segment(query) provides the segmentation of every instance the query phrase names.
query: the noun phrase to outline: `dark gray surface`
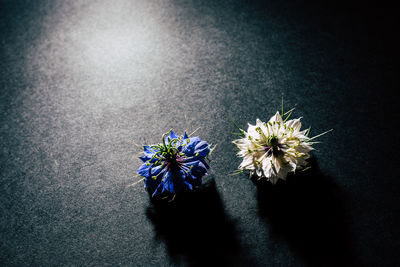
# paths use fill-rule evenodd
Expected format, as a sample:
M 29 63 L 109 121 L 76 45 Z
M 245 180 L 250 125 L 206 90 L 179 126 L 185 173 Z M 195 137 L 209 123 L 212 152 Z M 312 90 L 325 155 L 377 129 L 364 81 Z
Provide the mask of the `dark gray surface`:
M 1 66 L 0 167 L 1 239 L 0 262 L 4 265 L 129 265 L 138 266 L 199 265 L 212 264 L 246 266 L 398 266 L 399 230 L 397 216 L 399 212 L 399 189 L 397 156 L 398 138 L 395 128 L 399 118 L 393 91 L 396 87 L 395 64 L 395 9 L 369 9 L 364 2 L 343 3 L 331 1 L 323 5 L 305 1 L 280 3 L 254 1 L 88 1 L 0 1 Z M 335 131 L 323 137 L 313 153 L 319 166 L 306 176 L 292 178 L 288 184 L 272 188 L 267 185 L 257 186 L 244 175 L 228 176 L 239 164 L 231 143 L 234 127 L 231 121 L 254 123 L 256 118 L 268 120 L 279 107 L 282 93 L 287 108 L 296 107 L 295 116 L 302 116 L 305 127 L 311 125 L 314 135 L 332 127 Z M 205 140 L 218 145 L 204 192 L 180 198 L 174 206 L 163 209 L 153 207 L 141 186 L 127 187 L 138 179 L 133 176 L 140 163 L 134 154 L 139 151 L 130 143 L 132 139 L 141 144 L 158 142 L 162 133 L 172 128 L 179 133 L 185 130 L 185 113 L 191 130 L 201 127 L 198 133 Z

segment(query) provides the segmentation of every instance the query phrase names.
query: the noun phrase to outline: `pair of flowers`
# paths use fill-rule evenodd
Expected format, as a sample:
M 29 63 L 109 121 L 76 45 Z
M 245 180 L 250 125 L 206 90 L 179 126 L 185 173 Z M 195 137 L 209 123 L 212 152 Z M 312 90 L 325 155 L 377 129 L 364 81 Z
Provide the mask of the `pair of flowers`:
M 233 141 L 239 150 L 237 155 L 244 159 L 238 168 L 237 173 L 250 171 L 250 176 L 256 176 L 262 179 L 266 179 L 274 184 L 280 179 L 285 180 L 288 173 L 302 169 L 307 166 L 307 159 L 314 143 L 314 139 L 325 133 L 312 137 L 307 137 L 311 128 L 301 131 L 300 118 L 288 120 L 293 110 L 284 113 L 285 120 L 278 111 L 267 123 L 257 119 L 256 125 L 249 124 L 247 131 L 238 127 L 240 138 Z M 143 151 L 140 157 L 143 163 L 136 173 L 143 178 L 146 188 L 153 198 L 170 196 L 182 191 L 189 191 L 198 188 L 202 185 L 202 177 L 207 174 L 207 170 L 210 168 L 206 161 L 213 150 L 209 144 L 198 137 L 192 137 L 185 134 L 179 137 L 172 130 L 162 136 L 162 143 L 142 147 Z

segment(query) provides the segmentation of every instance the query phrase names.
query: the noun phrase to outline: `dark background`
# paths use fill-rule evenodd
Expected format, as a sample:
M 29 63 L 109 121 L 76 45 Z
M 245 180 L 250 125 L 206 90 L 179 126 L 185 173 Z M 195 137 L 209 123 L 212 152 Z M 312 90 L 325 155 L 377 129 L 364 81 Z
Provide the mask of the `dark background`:
M 387 3 L 379 3 L 383 8 L 361 1 L 254 1 L 21 1 L 0 1 L 1 70 L 0 85 L 0 206 L 0 263 L 6 266 L 92 265 L 175 266 L 197 265 L 244 266 L 399 266 L 399 221 L 398 136 L 399 112 L 395 90 L 399 80 L 396 72 L 398 45 L 397 9 Z M 233 150 L 234 128 L 232 121 L 255 123 L 256 117 L 267 121 L 280 107 L 282 95 L 287 109 L 295 107 L 294 117 L 302 117 L 304 127 L 311 126 L 314 135 L 333 127 L 334 131 L 322 137 L 313 152 L 312 169 L 275 186 L 265 183 L 254 183 L 245 175 L 229 176 L 240 163 Z M 183 194 L 171 205 L 153 205 L 141 185 L 128 186 L 139 179 L 133 176 L 140 164 L 132 140 L 140 144 L 158 143 L 162 134 L 172 128 L 181 134 L 185 129 L 185 114 L 190 131 L 201 127 L 197 134 L 210 143 L 218 144 L 203 191 L 192 194 Z

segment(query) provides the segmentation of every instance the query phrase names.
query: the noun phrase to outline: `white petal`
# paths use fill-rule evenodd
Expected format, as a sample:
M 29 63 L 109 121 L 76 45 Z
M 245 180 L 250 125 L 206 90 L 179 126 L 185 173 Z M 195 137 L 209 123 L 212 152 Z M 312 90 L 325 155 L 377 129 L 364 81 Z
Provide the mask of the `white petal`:
M 252 156 L 245 156 L 243 160 L 239 167 L 239 169 L 247 169 L 252 170 L 256 167 L 254 165 Z
M 275 122 L 278 123 L 283 124 L 282 118 L 281 117 L 279 113 L 280 112 L 276 112 L 276 114 L 270 118 L 269 122 L 271 123 Z
M 279 178 L 276 176 L 274 175 L 269 177 L 269 181 L 273 184 L 276 184 Z
M 299 119 L 293 119 L 286 122 L 287 127 L 293 128 L 295 132 L 296 131 L 299 131 L 301 127 L 301 124 L 300 119 L 302 118 L 297 118 Z

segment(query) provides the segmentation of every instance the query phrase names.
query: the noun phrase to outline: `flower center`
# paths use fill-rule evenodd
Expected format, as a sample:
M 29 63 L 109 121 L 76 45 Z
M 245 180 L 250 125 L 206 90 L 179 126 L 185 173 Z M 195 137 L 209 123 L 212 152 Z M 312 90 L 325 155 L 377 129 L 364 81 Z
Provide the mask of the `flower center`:
M 157 151 L 154 156 L 157 159 L 154 165 L 165 164 L 167 168 L 172 169 L 180 168 L 181 163 L 182 159 L 182 154 L 177 147 L 177 142 L 180 140 L 177 138 L 170 139 L 170 137 L 164 138 L 168 134 L 164 134 L 163 137 L 163 142 L 159 144 L 151 146 L 154 148 L 158 149 L 158 153 Z
M 276 136 L 272 136 L 269 140 L 269 147 L 270 145 L 273 149 L 274 148 L 278 147 L 279 143 L 279 141 L 277 137 Z
M 179 152 L 175 149 L 168 149 L 162 153 L 163 157 L 169 168 L 174 169 L 180 166 L 180 159 Z
M 276 136 L 272 136 L 268 138 L 267 143 L 265 146 L 265 150 L 268 154 L 273 153 L 275 155 L 277 155 L 281 150 L 281 145 L 279 144 L 279 140 Z

